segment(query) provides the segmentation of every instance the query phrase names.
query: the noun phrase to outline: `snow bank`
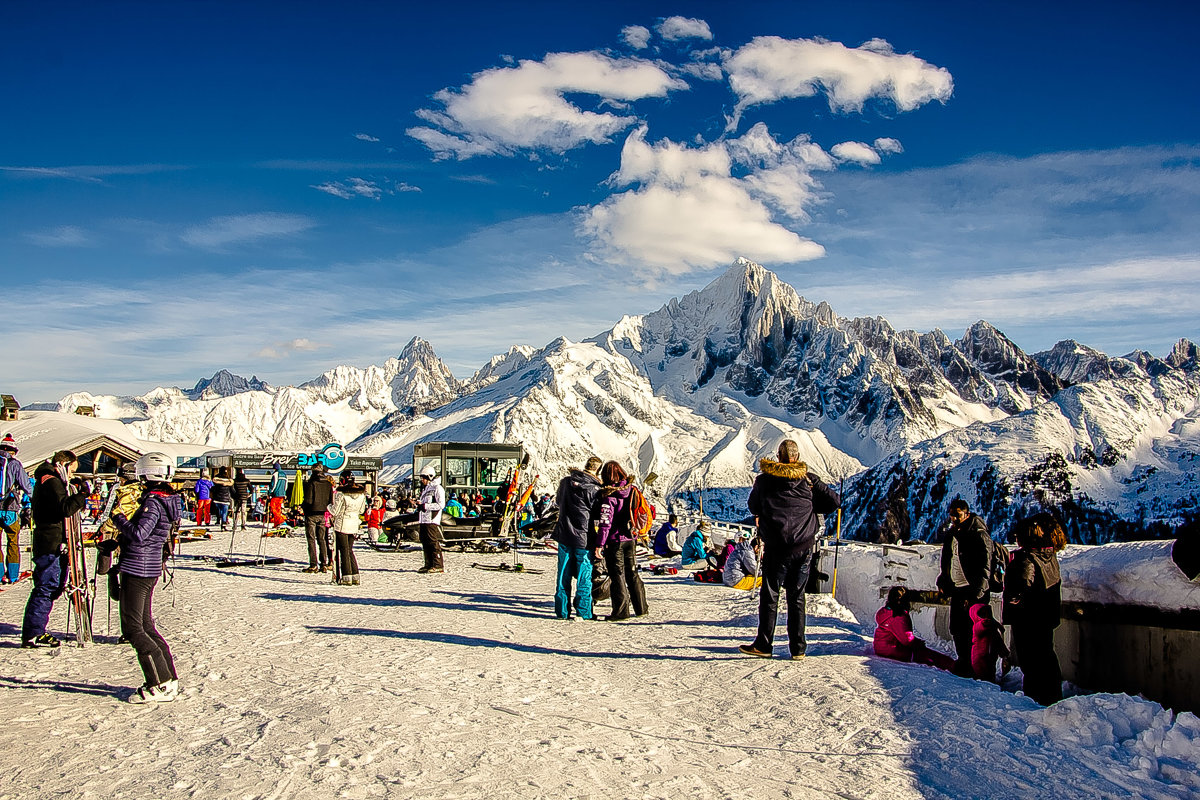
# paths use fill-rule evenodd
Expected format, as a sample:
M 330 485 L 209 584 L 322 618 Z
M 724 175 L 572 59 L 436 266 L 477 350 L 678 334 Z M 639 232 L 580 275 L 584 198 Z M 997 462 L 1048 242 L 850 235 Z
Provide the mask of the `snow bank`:
M 1023 714 L 1029 721 L 1026 736 L 1057 740 L 1059 744 L 1085 751 L 1090 759 L 1110 761 L 1126 764 L 1130 777 L 1140 780 L 1177 783 L 1200 791 L 1200 718 L 1188 712 L 1177 715 L 1156 704 L 1126 695 L 1097 694 L 1068 698 L 1047 708 Z

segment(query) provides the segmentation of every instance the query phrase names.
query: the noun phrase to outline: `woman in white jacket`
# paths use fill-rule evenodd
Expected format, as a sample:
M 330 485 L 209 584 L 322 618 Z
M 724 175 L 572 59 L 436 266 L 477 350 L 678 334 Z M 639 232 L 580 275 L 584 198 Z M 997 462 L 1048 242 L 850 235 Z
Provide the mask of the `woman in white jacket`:
M 360 583 L 357 561 L 353 551 L 353 540 L 359 528 L 366 505 L 365 486 L 351 482 L 341 487 L 336 495 L 331 509 L 332 525 L 335 532 L 336 542 L 335 546 L 337 565 L 337 582 L 343 585 L 356 585 Z

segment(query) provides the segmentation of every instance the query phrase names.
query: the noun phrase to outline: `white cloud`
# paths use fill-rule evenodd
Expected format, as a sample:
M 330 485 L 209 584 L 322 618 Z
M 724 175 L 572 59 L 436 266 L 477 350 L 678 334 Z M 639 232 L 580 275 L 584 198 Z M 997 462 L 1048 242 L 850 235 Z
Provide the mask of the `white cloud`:
M 665 41 L 677 41 L 687 39 L 694 39 L 711 40 L 713 35 L 707 23 L 703 20 L 678 16 L 673 16 L 665 19 L 656 26 L 656 30 Z
M 295 338 L 286 342 L 281 342 L 265 347 L 253 354 L 257 358 L 265 358 L 275 360 L 285 358 L 296 352 L 309 352 L 330 347 L 331 345 L 314 342 L 306 338 Z
M 772 220 L 771 203 L 786 202 L 794 208 L 804 205 L 803 190 L 780 190 L 777 171 L 786 167 L 797 181 L 808 177 L 801 164 L 785 146 L 769 147 L 757 139 L 741 149 L 748 151 L 762 151 L 773 167 L 752 173 L 756 180 L 740 180 L 732 176 L 733 161 L 726 143 L 716 143 L 694 148 L 670 141 L 648 145 L 644 126 L 628 137 L 623 148 L 620 168 L 608 181 L 615 187 L 635 187 L 614 195 L 584 213 L 580 228 L 605 256 L 649 268 L 650 272 L 681 273 L 728 263 L 740 255 L 767 263 L 788 263 L 821 257 L 825 249 Z
M 310 187 L 343 199 L 351 199 L 355 197 L 365 197 L 370 199 L 379 200 L 384 191 L 378 184 L 364 179 L 352 177 L 345 181 L 339 182 L 328 182 Z
M 547 150 L 558 154 L 587 143 L 602 143 L 636 122 L 636 117 L 584 110 L 565 99 L 566 93 L 596 96 L 600 101 L 628 101 L 665 96 L 669 91 L 688 88 L 683 81 L 672 77 L 659 66 L 640 59 L 616 59 L 594 52 L 549 54 L 541 61 L 521 61 L 517 66 L 487 70 L 474 75 L 471 82 L 458 90 L 441 90 L 434 97 L 444 110 L 422 109 L 415 113 L 431 127 L 413 127 L 406 132 L 432 150 L 436 158 L 465 159 L 481 155 L 511 155 L 523 150 Z
M 875 140 L 874 145 L 874 149 L 880 153 L 887 154 L 898 154 L 904 151 L 903 145 L 896 139 L 888 137 L 882 137 Z
M 744 110 L 750 106 L 794 98 L 812 97 L 824 90 L 831 110 L 858 113 L 871 98 L 883 98 L 891 101 L 900 111 L 908 111 L 934 100 L 947 101 L 954 90 L 950 72 L 910 54 L 898 54 L 883 40 L 872 40 L 857 48 L 848 48 L 843 43 L 812 39 L 789 40 L 773 36 L 757 37 L 733 53 L 724 63 L 738 101 L 730 120 L 730 129 L 735 128 Z
M 359 133 L 354 135 L 356 139 L 368 142 L 376 143 L 380 141 L 380 139 L 365 133 Z
M 229 245 L 249 243 L 268 238 L 288 237 L 312 228 L 317 224 L 310 218 L 300 215 L 268 212 L 262 213 L 217 217 L 204 224 L 187 228 L 180 237 L 187 244 L 207 249 L 220 249 Z
M 644 26 L 634 25 L 624 27 L 620 35 L 623 42 L 632 48 L 640 50 L 648 47 L 651 35 L 651 31 Z
M 881 157 L 871 146 L 861 142 L 847 141 L 833 146 L 830 151 L 832 155 L 840 161 L 857 163 L 863 165 L 875 165 L 881 163 Z
M 31 232 L 24 235 L 26 239 L 38 245 L 46 247 L 87 247 L 95 244 L 93 238 L 84 230 L 75 226 L 61 226 L 50 230 Z

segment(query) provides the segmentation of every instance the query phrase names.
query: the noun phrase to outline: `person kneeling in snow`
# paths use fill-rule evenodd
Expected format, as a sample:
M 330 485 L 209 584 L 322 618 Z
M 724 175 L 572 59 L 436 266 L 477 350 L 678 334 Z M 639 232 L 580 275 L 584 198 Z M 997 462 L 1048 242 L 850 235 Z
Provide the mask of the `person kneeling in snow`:
M 735 589 L 750 590 L 761 584 L 761 578 L 758 574 L 759 570 L 759 558 L 761 554 L 761 540 L 751 534 L 743 534 L 726 560 L 723 570 L 723 583 Z
M 923 641 L 914 635 L 910 613 L 911 607 L 905 587 L 895 586 L 889 590 L 887 602 L 876 614 L 876 628 L 873 641 L 875 655 L 894 660 L 929 665 L 948 671 L 954 668 L 955 660 L 948 656 L 928 648 Z

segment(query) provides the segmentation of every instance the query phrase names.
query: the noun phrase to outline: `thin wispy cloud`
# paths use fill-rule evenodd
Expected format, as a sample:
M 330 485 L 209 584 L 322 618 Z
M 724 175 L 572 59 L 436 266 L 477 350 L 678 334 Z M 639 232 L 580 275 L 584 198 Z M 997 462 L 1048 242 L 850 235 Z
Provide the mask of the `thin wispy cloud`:
M 85 165 L 49 167 L 43 166 L 0 166 L 0 171 L 14 177 L 37 178 L 52 178 L 93 183 L 103 183 L 103 177 L 129 175 L 137 175 L 186 170 L 191 168 L 181 165 L 159 164 L 131 164 L 127 165 Z
M 218 250 L 234 245 L 253 243 L 261 240 L 291 237 L 317 226 L 315 220 L 302 215 L 268 212 L 227 216 L 214 218 L 206 223 L 187 228 L 179 237 L 184 243 L 200 248 Z
M 96 245 L 96 241 L 87 231 L 75 226 L 61 226 L 49 230 L 32 232 L 25 234 L 25 238 L 32 243 L 45 247 L 88 247 Z
M 365 133 L 355 133 L 355 138 L 359 140 L 374 143 L 380 142 L 380 139 Z
M 310 187 L 342 199 L 366 198 L 379 201 L 385 194 L 392 195 L 399 193 L 422 192 L 421 188 L 404 182 L 386 181 L 382 184 L 360 178 L 350 178 L 344 181 L 330 181 Z
M 252 355 L 257 358 L 276 360 L 283 359 L 299 352 L 309 352 L 329 348 L 329 344 L 318 343 L 306 338 L 294 338 L 289 341 L 276 343 L 263 348 Z

